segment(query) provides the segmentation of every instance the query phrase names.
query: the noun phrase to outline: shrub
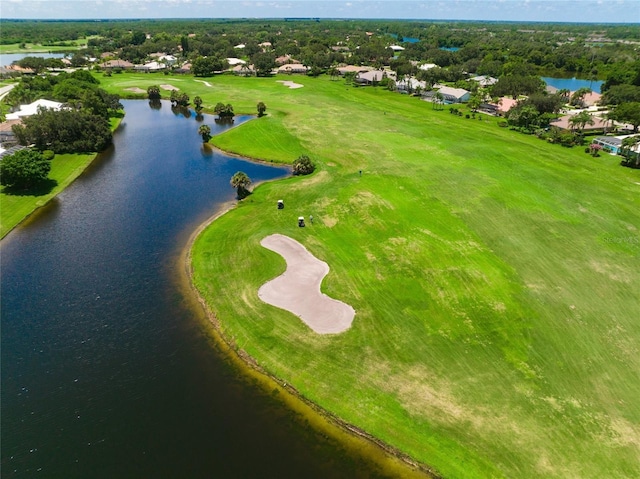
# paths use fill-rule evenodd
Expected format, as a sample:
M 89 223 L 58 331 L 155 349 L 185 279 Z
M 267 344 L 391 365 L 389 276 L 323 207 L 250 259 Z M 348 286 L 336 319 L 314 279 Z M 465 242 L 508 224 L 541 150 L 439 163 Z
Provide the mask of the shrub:
M 311 173 L 315 170 L 315 166 L 308 156 L 302 155 L 296 159 L 293 163 L 293 175 L 307 175 Z

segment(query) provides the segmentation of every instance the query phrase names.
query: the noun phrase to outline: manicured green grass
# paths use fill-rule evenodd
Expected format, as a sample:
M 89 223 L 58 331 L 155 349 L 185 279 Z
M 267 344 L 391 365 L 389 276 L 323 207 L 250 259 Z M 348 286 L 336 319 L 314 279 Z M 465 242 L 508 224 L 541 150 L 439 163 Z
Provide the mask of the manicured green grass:
M 0 214 L 1 223 L 0 228 L 0 237 L 4 237 L 8 233 L 23 220 L 54 197 L 82 173 L 86 167 L 94 158 L 95 154 L 66 154 L 64 155 L 56 155 L 52 162 L 52 166 L 49 176 L 50 181 L 45 188 L 35 192 L 29 191 L 22 194 L 18 192 L 6 193 L 6 186 L 0 190 L 0 199 L 1 203 Z
M 517 477 L 522 478 L 640 478 L 640 294 L 640 173 L 620 167 L 616 156 L 591 157 L 578 148 L 566 149 L 497 127 L 495 119 L 472 120 L 433 110 L 430 104 L 379 89 L 353 87 L 325 78 L 293 77 L 306 87 L 290 91 L 272 79 L 246 79 L 225 76 L 209 79 L 211 88 L 187 78 L 175 78 L 191 96 L 201 95 L 209 108 L 218 101 L 233 103 L 237 112 L 253 112 L 258 101 L 266 103 L 269 115 L 212 139 L 213 144 L 266 160 L 288 161 L 305 152 L 320 166 L 314 175 L 264 184 L 234 209 L 211 224 L 197 240 L 193 248 L 194 282 L 221 323 L 223 334 L 267 369 L 331 412 L 440 471 L 447 478 Z M 292 315 L 260 302 L 256 292 L 261 284 L 285 270 L 282 258 L 258 245 L 262 237 L 277 232 L 296 238 L 331 267 L 322 291 L 353 306 L 357 312 L 352 329 L 338 336 L 319 336 Z M 144 75 L 112 76 L 108 87 L 116 90 L 128 80 L 145 89 Z M 314 214 L 314 225 L 298 229 L 296 217 Z M 285 199 L 285 210 L 276 210 L 276 200 Z
M 96 156 L 96 154 L 57 154 L 52 161 L 48 182 L 36 191 L 17 192 L 12 190 L 8 191 L 6 187 L 0 188 L 0 238 L 4 237 L 16 226 L 36 210 L 43 206 L 69 185 L 83 172 Z M 110 118 L 112 131 L 116 129 L 122 118 Z

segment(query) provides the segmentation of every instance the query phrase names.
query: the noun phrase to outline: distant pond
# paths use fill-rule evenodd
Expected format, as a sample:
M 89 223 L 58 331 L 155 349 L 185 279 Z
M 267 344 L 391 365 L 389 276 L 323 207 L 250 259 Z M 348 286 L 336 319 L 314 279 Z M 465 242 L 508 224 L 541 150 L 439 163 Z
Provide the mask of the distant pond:
M 455 52 L 461 49 L 459 48 L 461 47 L 440 47 L 439 49 L 441 50 Z
M 66 54 L 62 53 L 16 53 L 14 54 L 0 54 L 0 66 L 7 66 L 26 57 L 56 58 L 64 58 Z
M 576 91 L 579 89 L 584 87 L 589 88 L 594 92 L 601 93 L 601 87 L 604 81 L 592 80 L 588 80 L 573 78 L 541 77 L 547 84 L 559 89 L 567 89 L 571 91 Z

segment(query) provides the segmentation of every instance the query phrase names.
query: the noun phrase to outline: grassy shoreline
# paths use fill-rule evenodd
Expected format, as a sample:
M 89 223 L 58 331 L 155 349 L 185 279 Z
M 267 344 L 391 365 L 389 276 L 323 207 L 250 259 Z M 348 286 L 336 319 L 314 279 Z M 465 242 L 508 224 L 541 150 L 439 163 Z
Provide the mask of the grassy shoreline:
M 52 161 L 52 167 L 48 178 L 56 182 L 55 186 L 48 192 L 44 194 L 32 194 L 18 195 L 4 193 L 5 187 L 0 190 L 1 213 L 0 230 L 0 239 L 10 233 L 13 229 L 33 215 L 36 211 L 45 206 L 79 177 L 93 162 L 100 153 L 92 153 L 88 154 L 57 154 Z M 111 129 L 115 133 L 123 118 L 111 118 Z
M 616 157 L 591 158 L 578 149 L 566 149 L 497 127 L 495 119 L 471 120 L 432 110 L 429 104 L 379 89 L 357 88 L 322 78 L 295 77 L 305 88 L 289 91 L 271 79 L 214 78 L 210 88 L 189 78 L 153 77 L 133 74 L 107 80 L 114 90 L 169 82 L 210 104 L 231 102 L 237 112 L 251 112 L 258 100 L 266 103 L 274 121 L 266 128 L 258 120 L 214 138 L 211 143 L 228 151 L 286 163 L 306 151 L 320 166 L 316 175 L 265 184 L 234 209 L 209 225 L 193 244 L 193 283 L 218 321 L 221 334 L 268 373 L 294 386 L 304 398 L 448 477 L 631 477 L 639 474 L 640 412 L 637 405 L 640 337 L 638 296 L 633 287 L 639 278 L 640 256 L 637 226 L 640 222 L 637 173 L 619 166 Z M 282 259 L 258 246 L 261 238 L 275 232 L 290 235 L 331 266 L 322 291 L 355 307 L 357 314 L 351 331 L 327 338 L 312 333 L 291 315 L 259 302 L 257 287 L 284 271 Z M 314 228 L 297 229 L 294 220 L 298 214 L 314 214 Z M 280 197 L 287 203 L 283 215 L 273 207 Z

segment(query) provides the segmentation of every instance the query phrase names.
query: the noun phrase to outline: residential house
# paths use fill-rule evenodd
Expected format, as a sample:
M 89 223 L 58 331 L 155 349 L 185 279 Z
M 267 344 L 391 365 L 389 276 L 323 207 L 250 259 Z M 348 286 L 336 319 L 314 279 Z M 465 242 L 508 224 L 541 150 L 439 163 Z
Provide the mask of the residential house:
M 306 74 L 308 70 L 307 66 L 297 63 L 289 64 L 282 65 L 277 69 L 277 73 L 294 74 L 292 73 L 302 74 Z
M 167 65 L 172 66 L 176 63 L 178 59 L 175 56 L 171 55 L 163 55 L 158 58 L 158 62 L 161 62 L 166 64 Z
M 498 100 L 497 109 L 497 113 L 501 115 L 505 114 L 512 108 L 517 105 L 518 101 L 512 98 L 506 97 L 502 97 Z
M 450 86 L 443 86 L 439 88 L 438 92 L 444 97 L 444 101 L 448 103 L 463 103 L 468 101 L 470 97 L 471 93 L 465 89 L 449 87 Z
M 593 124 L 586 124 L 583 129 L 583 131 L 591 131 L 602 130 L 606 131 L 606 129 L 611 128 L 611 124 L 608 120 L 592 115 Z M 556 120 L 553 121 L 549 124 L 562 130 L 571 130 L 575 129 L 575 126 L 571 124 L 569 120 L 576 115 L 565 115 Z
M 282 55 L 284 56 L 280 56 L 275 59 L 275 63 L 278 65 L 282 65 L 287 63 L 296 62 L 294 61 L 293 61 L 290 55 Z
M 256 73 L 255 70 L 254 65 L 238 64 L 231 69 L 234 74 L 240 76 L 252 76 Z
M 599 93 L 593 92 L 589 92 L 591 93 L 588 93 L 583 97 L 582 102 L 583 103 L 585 107 L 590 107 L 595 105 L 599 103 L 601 99 L 602 95 Z
M 166 67 L 164 64 L 153 61 L 154 62 L 150 62 L 143 65 L 135 65 L 134 68 L 136 71 L 151 72 L 160 71 L 165 69 Z
M 110 70 L 115 69 L 119 69 L 132 70 L 136 66 L 132 63 L 124 60 L 116 59 L 115 60 L 111 60 L 101 63 L 99 66 L 104 69 Z
M 44 99 L 39 99 L 27 105 L 21 105 L 19 110 L 6 115 L 6 120 L 17 120 L 23 117 L 31 116 L 37 113 L 40 108 L 56 110 L 60 110 L 63 104 L 62 103 Z
M 416 78 L 412 77 L 396 81 L 396 89 L 401 92 L 413 93 L 419 90 L 425 91 L 427 88 L 426 82 L 417 80 Z
M 340 67 L 336 68 L 341 75 L 345 75 L 347 73 L 354 73 L 359 74 L 357 73 L 363 72 L 370 71 L 374 69 L 373 67 L 364 66 L 348 65 Z
M 232 57 L 228 57 L 230 58 L 226 58 L 227 62 L 231 68 L 237 65 L 242 65 L 246 63 L 247 62 L 243 60 L 238 58 Z
M 418 66 L 418 69 L 423 70 L 425 71 L 438 66 L 438 65 L 431 63 L 426 63 Z
M 386 71 L 380 70 L 370 70 L 372 71 L 361 72 L 357 73 L 355 77 L 356 82 L 362 85 L 375 85 L 375 84 L 388 76 Z
M 476 82 L 482 87 L 492 86 L 498 82 L 498 79 L 495 78 L 490 76 L 480 75 L 482 76 L 477 76 L 470 79 L 471 80 Z
M 188 62 L 186 62 L 174 70 L 175 73 L 181 73 L 185 74 L 186 73 L 190 73 L 191 71 L 192 64 Z

